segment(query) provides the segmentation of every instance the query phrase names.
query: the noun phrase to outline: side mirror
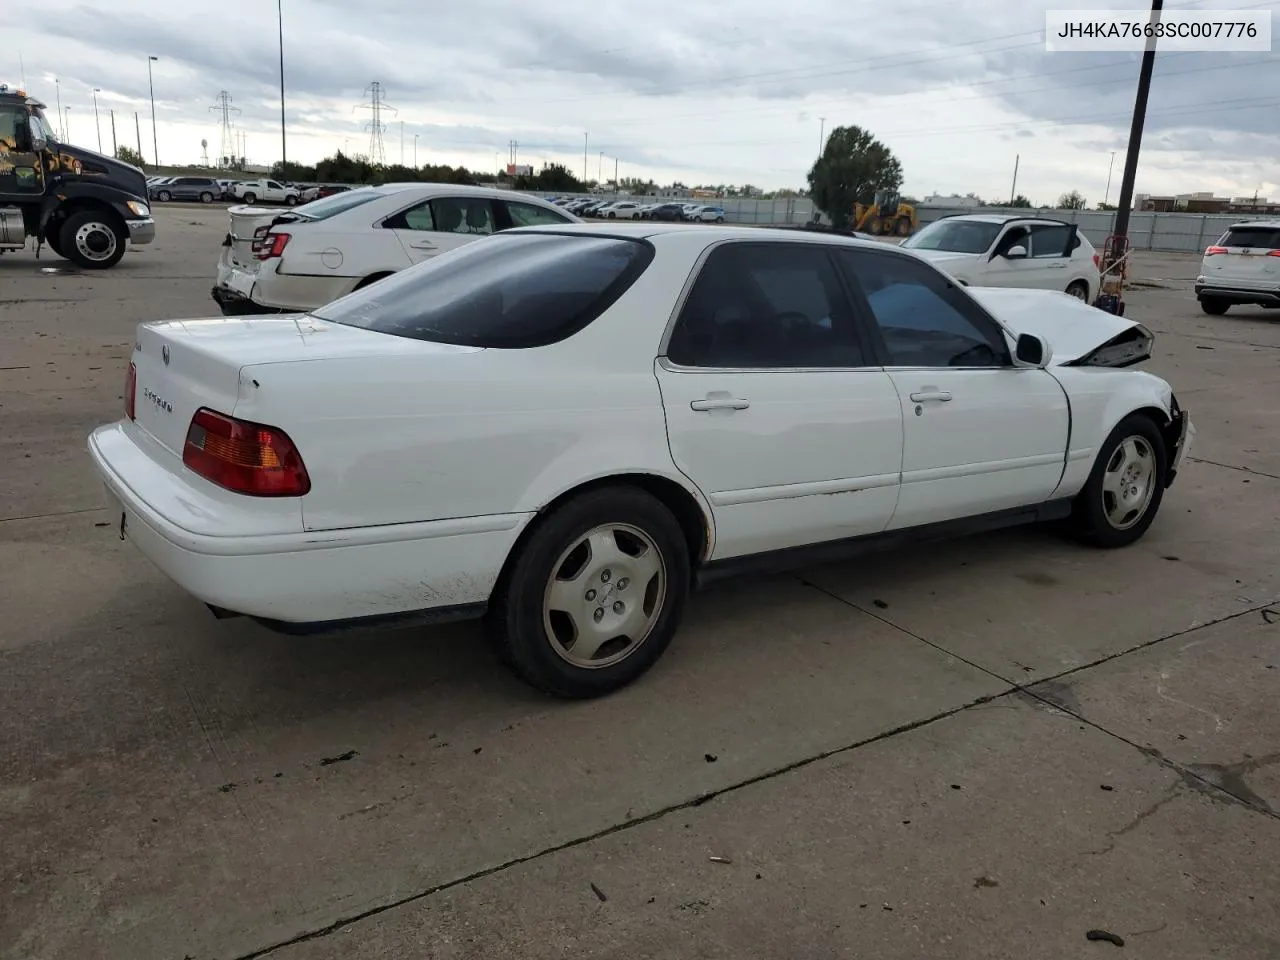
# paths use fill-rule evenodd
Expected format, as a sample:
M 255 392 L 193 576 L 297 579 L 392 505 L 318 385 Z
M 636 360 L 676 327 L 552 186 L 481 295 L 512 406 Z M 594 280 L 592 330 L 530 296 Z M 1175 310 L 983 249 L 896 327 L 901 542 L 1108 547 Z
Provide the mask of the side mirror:
M 1015 352 L 1015 361 L 1018 366 L 1038 368 L 1042 369 L 1048 366 L 1052 355 L 1050 345 L 1041 337 L 1029 334 L 1022 334 L 1017 337 Z
M 1016 244 L 1006 251 L 1003 256 L 1007 259 L 1025 259 L 1028 255 L 1027 249 L 1024 245 Z

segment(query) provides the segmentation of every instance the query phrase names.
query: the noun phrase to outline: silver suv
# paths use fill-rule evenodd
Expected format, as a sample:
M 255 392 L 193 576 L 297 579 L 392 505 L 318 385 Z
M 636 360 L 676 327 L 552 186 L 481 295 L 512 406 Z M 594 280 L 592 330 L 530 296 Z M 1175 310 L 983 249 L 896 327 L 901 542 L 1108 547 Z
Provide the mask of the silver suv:
M 150 189 L 151 199 L 161 202 L 168 202 L 172 200 L 186 200 L 210 203 L 222 197 L 223 189 L 216 179 L 202 177 L 178 177 L 153 185 Z

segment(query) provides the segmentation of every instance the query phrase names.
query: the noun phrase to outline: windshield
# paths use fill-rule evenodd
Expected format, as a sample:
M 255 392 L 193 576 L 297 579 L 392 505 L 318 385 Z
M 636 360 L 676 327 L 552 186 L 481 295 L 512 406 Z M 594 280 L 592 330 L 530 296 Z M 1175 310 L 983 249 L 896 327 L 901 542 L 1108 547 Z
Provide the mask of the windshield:
M 611 238 L 532 232 L 497 234 L 472 242 L 348 295 L 313 312 L 319 319 L 397 336 L 440 343 L 495 348 L 527 348 L 547 345 L 575 334 L 599 316 L 626 291 L 652 260 L 653 250 L 647 243 Z
M 948 219 L 934 222 L 925 227 L 902 243 L 903 248 L 974 254 L 981 254 L 988 250 L 1000 232 L 1001 224 L 969 220 Z
M 349 191 L 339 193 L 307 203 L 296 209 L 297 214 L 311 220 L 323 220 L 350 209 L 367 203 L 384 195 L 371 188 L 359 188 Z

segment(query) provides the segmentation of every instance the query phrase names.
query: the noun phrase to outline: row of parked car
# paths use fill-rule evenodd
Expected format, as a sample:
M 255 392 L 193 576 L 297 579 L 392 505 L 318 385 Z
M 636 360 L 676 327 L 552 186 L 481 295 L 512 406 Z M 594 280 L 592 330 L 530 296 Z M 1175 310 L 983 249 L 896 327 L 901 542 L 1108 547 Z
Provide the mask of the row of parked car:
M 577 216 L 599 219 L 632 219 L 723 223 L 726 218 L 722 207 L 694 203 L 670 202 L 643 203 L 635 200 L 611 200 L 575 197 L 548 198 L 550 202 Z
M 173 177 L 155 176 L 147 179 L 149 198 L 157 202 L 188 201 L 210 203 L 217 201 L 248 203 L 268 203 L 295 206 L 348 190 L 350 186 L 335 184 L 285 184 L 269 179 L 262 179 L 245 181 L 196 176 L 179 176 Z

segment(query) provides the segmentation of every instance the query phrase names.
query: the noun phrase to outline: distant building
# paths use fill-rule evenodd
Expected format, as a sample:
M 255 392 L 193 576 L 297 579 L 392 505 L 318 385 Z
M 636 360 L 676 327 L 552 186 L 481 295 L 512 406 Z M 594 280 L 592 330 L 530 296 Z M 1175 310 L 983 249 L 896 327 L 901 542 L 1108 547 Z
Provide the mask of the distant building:
M 1274 202 L 1264 197 L 1248 197 L 1222 198 L 1216 197 L 1210 191 L 1174 195 L 1135 194 L 1134 210 L 1142 212 L 1179 212 L 1197 214 L 1271 215 L 1280 213 L 1280 201 Z
M 921 206 L 938 207 L 945 207 L 976 208 L 982 206 L 982 201 L 978 198 L 973 196 L 945 195 L 932 194 L 922 199 Z
M 656 192 L 656 197 L 667 199 L 686 199 L 692 197 L 692 192 L 689 188 L 681 186 L 660 187 Z

